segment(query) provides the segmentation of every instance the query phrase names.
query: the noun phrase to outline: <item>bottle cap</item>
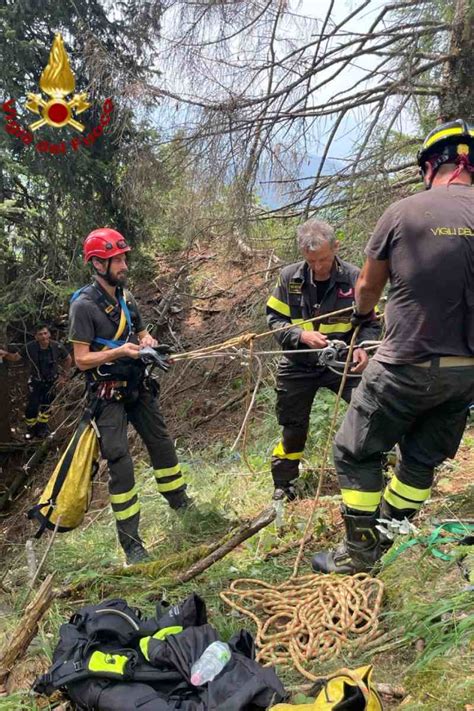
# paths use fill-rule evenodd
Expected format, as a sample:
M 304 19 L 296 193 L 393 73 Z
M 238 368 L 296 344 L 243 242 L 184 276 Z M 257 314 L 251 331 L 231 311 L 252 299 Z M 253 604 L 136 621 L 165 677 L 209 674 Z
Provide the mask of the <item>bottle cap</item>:
M 200 674 L 196 672 L 191 677 L 191 682 L 194 686 L 198 686 L 201 685 L 201 676 Z

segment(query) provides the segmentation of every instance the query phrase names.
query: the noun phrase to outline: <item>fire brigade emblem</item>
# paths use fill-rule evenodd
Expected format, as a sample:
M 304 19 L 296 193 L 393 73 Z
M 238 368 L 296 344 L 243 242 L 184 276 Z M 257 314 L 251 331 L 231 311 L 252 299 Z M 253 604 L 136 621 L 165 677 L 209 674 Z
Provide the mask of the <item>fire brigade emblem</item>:
M 28 100 L 25 105 L 27 109 L 41 116 L 40 120 L 33 122 L 29 127 L 33 132 L 46 124 L 55 128 L 59 128 L 69 125 L 82 132 L 85 126 L 74 118 L 74 114 L 79 114 L 88 109 L 91 105 L 87 100 L 87 93 L 74 94 L 75 86 L 75 79 L 71 70 L 61 34 L 56 34 L 51 49 L 48 63 L 41 75 L 39 83 L 42 92 L 50 97 L 46 102 L 40 94 L 27 93 Z M 67 95 L 72 95 L 71 100 L 66 100 Z

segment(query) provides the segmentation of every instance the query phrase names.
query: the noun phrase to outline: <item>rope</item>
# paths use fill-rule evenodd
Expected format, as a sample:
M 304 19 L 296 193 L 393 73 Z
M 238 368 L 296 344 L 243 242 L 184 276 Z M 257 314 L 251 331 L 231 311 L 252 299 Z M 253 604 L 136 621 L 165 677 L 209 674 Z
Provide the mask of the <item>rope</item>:
M 304 666 L 313 660 L 325 661 L 349 651 L 354 647 L 363 647 L 380 633 L 378 619 L 383 593 L 383 583 L 363 573 L 350 576 L 304 575 L 273 586 L 259 579 L 240 579 L 232 582 L 228 589 L 220 593 L 220 597 L 227 605 L 253 620 L 257 628 L 256 643 L 258 651 L 256 659 L 264 666 L 277 665 L 287 666 L 292 665 L 305 677 L 311 681 L 320 679 Z
M 230 348 L 247 347 L 256 340 L 279 332 L 290 328 L 294 328 L 296 325 L 291 323 L 276 329 L 271 329 L 261 333 L 246 333 L 239 336 L 235 336 L 223 342 L 212 345 L 184 353 L 174 354 L 170 357 L 175 362 L 179 360 L 188 360 L 211 353 L 215 353 Z M 303 324 L 316 322 L 324 319 L 328 317 L 353 312 L 353 306 L 327 313 L 302 321 L 297 324 L 299 328 Z

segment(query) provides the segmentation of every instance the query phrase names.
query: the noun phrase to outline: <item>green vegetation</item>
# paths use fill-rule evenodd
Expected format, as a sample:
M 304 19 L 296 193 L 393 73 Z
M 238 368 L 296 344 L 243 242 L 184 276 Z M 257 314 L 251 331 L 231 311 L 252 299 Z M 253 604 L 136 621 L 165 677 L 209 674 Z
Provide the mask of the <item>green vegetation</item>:
M 298 505 L 286 507 L 284 528 L 278 531 L 273 524 L 229 554 L 198 578 L 186 584 L 176 584 L 175 575 L 206 553 L 206 545 L 224 537 L 239 520 L 253 515 L 269 504 L 272 488 L 269 471 L 269 458 L 278 434 L 271 410 L 272 400 L 269 389 L 263 389 L 259 396 L 258 413 L 253 424 L 247 458 L 256 472 L 250 474 L 238 453 L 230 453 L 224 442 L 199 452 L 180 451 L 196 507 L 181 517 L 171 511 L 156 491 L 153 478 L 145 465 L 139 467 L 138 478 L 142 511 L 142 533 L 155 562 L 141 569 L 121 570 L 122 555 L 116 542 L 114 522 L 108 507 L 102 501 L 106 482 L 97 483 L 96 492 L 100 497 L 93 502 L 85 523 L 79 530 L 58 536 L 48 556 L 43 573 L 55 571 L 57 588 L 72 588 L 68 598 L 56 600 L 46 617 L 23 665 L 27 668 L 36 658 L 46 667 L 55 644 L 59 626 L 78 606 L 104 598 L 122 596 L 151 615 L 156 600 L 162 597 L 174 602 L 195 589 L 206 601 L 210 619 L 225 640 L 241 627 L 254 628 L 249 620 L 229 611 L 218 596 L 231 580 L 242 577 L 254 577 L 273 582 L 284 580 L 290 576 L 296 551 L 266 559 L 268 551 L 301 537 L 309 508 Z M 387 644 L 354 658 L 338 659 L 317 668 L 315 672 L 323 674 L 343 666 L 356 666 L 370 661 L 375 665 L 375 680 L 404 686 L 411 699 L 403 709 L 433 711 L 462 709 L 474 693 L 466 678 L 466 671 L 473 660 L 472 637 L 474 621 L 471 594 L 462 592 L 468 582 L 462 578 L 456 561 L 445 562 L 433 557 L 421 546 L 414 546 L 383 567 L 381 577 L 386 587 L 383 612 L 383 631 L 396 631 Z M 20 616 L 27 572 L 22 548 L 13 545 L 9 555 L 9 572 L 2 585 L 12 592 L 1 596 L 12 610 L 5 633 L 13 630 Z M 332 395 L 320 399 L 313 412 L 312 437 L 306 452 L 306 486 L 314 487 L 318 453 L 327 431 Z M 332 527 L 327 507 L 337 508 L 335 477 L 331 475 L 333 493 L 323 498 L 315 517 L 315 534 L 319 544 L 329 545 L 342 531 Z M 468 494 L 460 492 L 430 505 L 421 531 L 428 530 L 431 519 L 462 515 Z M 20 694 L 0 702 L 0 709 L 35 709 L 34 703 L 27 696 Z M 304 682 L 294 670 L 280 669 L 282 679 L 290 686 Z M 309 548 L 300 573 L 309 572 L 309 556 L 314 543 Z M 46 537 L 36 547 L 38 559 L 47 544 Z M 415 642 L 424 639 L 423 651 L 416 652 Z M 467 431 L 464 442 L 472 444 L 472 432 Z M 447 545 L 446 550 L 455 551 L 455 546 Z M 457 548 L 458 557 L 466 550 Z

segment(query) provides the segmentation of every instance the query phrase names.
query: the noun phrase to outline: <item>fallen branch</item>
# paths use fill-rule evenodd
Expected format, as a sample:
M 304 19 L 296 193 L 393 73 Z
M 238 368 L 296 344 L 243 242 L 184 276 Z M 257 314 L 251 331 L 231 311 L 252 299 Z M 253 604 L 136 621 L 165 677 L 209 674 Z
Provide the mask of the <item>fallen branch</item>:
M 20 657 L 25 653 L 28 648 L 30 643 L 37 633 L 39 622 L 49 608 L 54 598 L 54 594 L 52 589 L 52 585 L 54 574 L 50 574 L 42 583 L 34 598 L 26 608 L 24 613 L 18 625 L 12 634 L 10 639 L 6 642 L 0 654 L 0 695 L 12 668 Z
M 178 576 L 177 581 L 180 583 L 184 583 L 199 575 L 216 562 L 224 557 L 244 541 L 251 537 L 260 530 L 268 525 L 275 519 L 276 513 L 272 506 L 261 513 L 241 529 L 209 555 L 194 564 L 183 574 Z
M 199 426 L 213 419 L 220 414 L 220 413 L 236 404 L 246 397 L 246 392 L 242 392 L 236 396 L 229 399 L 218 408 L 212 413 L 194 422 L 193 425 L 195 427 Z
M 273 557 L 276 557 L 285 553 L 292 549 L 297 547 L 301 544 L 301 540 L 297 539 L 286 543 L 279 547 L 273 549 L 267 552 L 264 556 L 264 561 L 268 560 Z M 308 533 L 304 540 L 306 544 L 313 540 L 313 533 Z

